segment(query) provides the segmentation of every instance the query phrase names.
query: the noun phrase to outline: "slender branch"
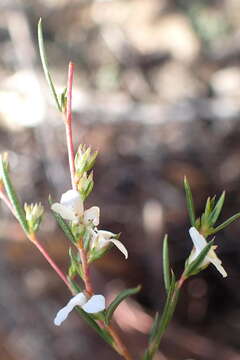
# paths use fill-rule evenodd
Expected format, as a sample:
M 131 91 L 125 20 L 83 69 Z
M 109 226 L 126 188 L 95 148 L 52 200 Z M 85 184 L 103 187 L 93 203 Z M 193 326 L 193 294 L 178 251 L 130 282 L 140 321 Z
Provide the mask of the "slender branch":
M 35 245 L 50 265 L 53 269 L 64 282 L 73 294 L 73 290 L 66 277 L 64 274 L 57 265 L 44 248 L 40 243 L 35 234 L 27 234 L 28 239 Z M 16 219 L 16 215 L 13 207 L 6 195 L 0 187 L 0 198 L 1 198 L 12 213 Z
M 72 90 L 74 67 L 73 63 L 70 62 L 69 65 L 68 78 L 67 97 L 67 101 L 65 115 L 65 121 L 66 135 L 69 164 L 71 178 L 72 188 L 76 190 L 75 176 L 74 153 L 73 141 L 72 132 Z M 34 233 L 30 234 L 27 234 L 28 239 L 35 245 L 53 269 L 63 281 L 73 295 L 74 292 L 71 286 L 63 272 L 61 271 L 38 240 Z M 85 292 L 91 297 L 94 293 L 89 271 L 89 266 L 87 256 L 81 239 L 78 245 L 79 252 L 81 260 L 83 272 L 83 278 L 85 286 Z M 132 358 L 116 331 L 112 326 L 106 324 L 101 321 L 98 321 L 100 325 L 106 329 L 112 337 L 114 341 L 113 348 L 126 360 L 132 360 Z M 16 217 L 15 211 L 7 197 L 4 193 L 0 186 L 0 196 L 12 213 Z
M 44 257 L 53 269 L 58 275 L 62 280 L 68 288 L 73 295 L 74 292 L 66 277 L 47 252 L 44 248 L 40 243 L 35 234 L 28 234 L 28 239 L 34 244 Z M 114 347 L 117 352 L 127 360 L 132 360 L 132 358 L 124 344 L 122 342 L 119 336 L 116 331 L 113 327 L 109 325 L 109 326 L 105 325 L 102 321 L 99 321 L 102 327 L 104 327 L 110 334 L 114 340 L 115 345 Z M 83 268 L 85 288 L 89 296 L 92 296 L 94 292 L 89 272 L 89 266 L 87 262 L 87 257 L 84 249 L 80 241 L 79 251 Z M 13 207 L 6 195 L 0 187 L 0 197 L 16 218 L 16 216 Z
M 12 208 L 12 205 L 5 193 L 3 191 L 1 187 L 0 190 L 0 197 L 4 202 L 5 204 L 13 214 L 14 216 L 15 218 L 16 216 L 13 206 Z
M 127 360 L 131 360 L 133 359 L 131 355 L 129 354 L 128 350 L 124 344 L 123 343 L 121 339 L 115 329 L 110 325 L 104 327 L 109 331 L 109 332 L 114 340 L 115 343 L 117 347 L 117 351 L 121 356 Z
M 72 132 L 72 88 L 73 82 L 74 64 L 70 61 L 68 72 L 67 98 L 67 102 L 65 114 L 65 119 L 66 135 L 69 164 L 72 186 L 73 189 L 76 189 L 75 176 L 74 152 Z M 78 247 L 79 252 L 83 271 L 83 279 L 85 287 L 85 290 L 89 296 L 93 296 L 94 292 L 90 276 L 87 255 L 83 246 L 82 240 L 79 240 Z M 116 346 L 115 348 L 117 352 L 121 355 L 127 360 L 132 360 L 132 358 L 128 352 L 127 348 L 125 347 L 116 331 L 110 326 L 107 326 L 101 323 L 109 332 L 113 338 Z
M 75 175 L 74 154 L 73 140 L 72 133 L 72 89 L 73 83 L 74 65 L 71 61 L 69 64 L 68 76 L 67 95 L 67 101 L 65 115 L 65 126 L 66 132 L 67 148 L 68 152 L 69 164 L 71 178 L 72 188 L 76 190 Z
M 81 238 L 78 242 L 78 248 L 80 256 L 82 266 L 83 274 L 83 279 L 85 287 L 85 291 L 87 292 L 89 296 L 92 296 L 94 293 L 92 282 L 90 277 L 89 266 L 87 259 L 87 255 L 83 246 L 83 243 Z M 106 329 L 110 334 L 114 340 L 114 347 L 117 352 L 124 358 L 127 360 L 132 360 L 132 358 L 126 347 L 123 343 L 120 337 L 116 331 L 111 325 L 106 325 L 103 321 L 99 321 L 100 325 Z
M 154 340 L 150 345 L 148 349 L 146 350 L 144 358 L 149 360 L 152 359 L 159 348 L 162 338 L 172 318 L 175 311 L 180 291 L 182 286 L 186 279 L 183 272 L 180 278 L 175 285 L 175 287 L 173 292 L 171 296 L 171 298 L 167 298 L 166 301 L 161 319 L 160 328 L 160 330 Z
M 84 248 L 82 239 L 81 238 L 78 242 L 78 248 L 81 260 L 81 262 L 83 273 L 83 279 L 86 291 L 89 296 L 92 296 L 94 292 L 90 277 L 89 267 L 87 259 L 87 255 Z
M 33 234 L 29 234 L 29 240 L 34 244 L 44 257 L 50 265 L 58 275 L 63 281 L 72 293 L 73 293 L 73 290 L 67 279 L 65 275 L 59 268 L 41 244 L 34 233 Z

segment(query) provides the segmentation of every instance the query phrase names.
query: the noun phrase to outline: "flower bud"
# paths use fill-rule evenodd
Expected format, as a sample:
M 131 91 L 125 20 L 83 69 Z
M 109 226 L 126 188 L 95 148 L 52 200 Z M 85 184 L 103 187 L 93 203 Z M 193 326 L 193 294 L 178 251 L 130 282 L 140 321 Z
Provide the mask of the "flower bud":
M 36 232 L 38 229 L 41 222 L 43 213 L 44 213 L 44 209 L 41 203 L 37 204 L 33 204 L 33 203 L 29 205 L 26 202 L 24 205 L 24 209 L 26 214 L 26 218 L 29 228 L 30 232 Z
M 96 151 L 93 153 L 91 153 L 91 148 L 86 146 L 87 145 L 80 145 L 76 154 L 75 159 L 75 163 L 76 175 L 78 179 L 82 177 L 84 173 L 90 170 L 91 170 L 94 165 L 98 152 Z
M 91 172 L 88 176 L 86 172 L 84 172 L 78 183 L 78 190 L 81 194 L 84 200 L 88 197 L 92 190 L 94 185 L 93 176 L 93 172 Z

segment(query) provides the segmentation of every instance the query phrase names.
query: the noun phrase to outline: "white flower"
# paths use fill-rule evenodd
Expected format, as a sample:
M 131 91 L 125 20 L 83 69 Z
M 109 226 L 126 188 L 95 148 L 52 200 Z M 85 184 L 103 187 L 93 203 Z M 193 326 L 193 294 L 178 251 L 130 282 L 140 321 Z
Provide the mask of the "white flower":
M 103 295 L 94 295 L 89 299 L 85 296 L 83 292 L 81 292 L 76 295 L 70 299 L 66 306 L 61 309 L 57 314 L 54 320 L 54 324 L 57 326 L 60 326 L 62 322 L 66 319 L 75 306 L 80 306 L 85 312 L 90 313 L 97 313 L 104 310 L 106 306 L 105 305 L 105 299 Z
M 26 220 L 30 222 L 35 221 L 42 217 L 44 210 L 43 206 L 39 203 L 33 204 L 33 203 L 29 205 L 26 203 L 24 204 L 24 208 L 26 215 Z
M 197 257 L 205 247 L 207 244 L 207 242 L 203 235 L 200 234 L 195 227 L 191 227 L 189 231 L 189 233 L 193 242 L 194 246 L 189 258 L 189 263 L 190 263 L 196 259 Z M 222 265 L 222 261 L 218 258 L 215 252 L 216 246 L 212 246 L 209 251 L 207 255 L 201 265 L 202 267 L 206 266 L 210 263 L 212 263 L 222 275 L 224 277 L 228 276 L 225 270 Z
M 64 193 L 61 197 L 60 203 L 56 203 L 52 204 L 51 209 L 60 215 L 63 219 L 73 221 L 78 221 L 80 217 L 83 217 L 83 222 L 87 225 L 91 223 L 96 226 L 99 224 L 100 211 L 98 207 L 94 206 L 89 209 L 84 211 L 83 202 L 82 198 L 79 192 L 76 190 L 71 189 Z
M 94 206 L 90 208 L 89 209 L 84 211 L 84 222 L 86 225 L 90 223 L 91 223 L 96 226 L 100 225 L 99 224 L 100 215 L 100 211 L 99 207 L 95 206 Z
M 114 233 L 108 231 L 100 230 L 95 229 L 95 231 L 93 231 L 92 247 L 100 249 L 108 245 L 110 242 L 114 244 L 124 255 L 127 260 L 128 257 L 128 252 L 125 246 L 118 240 L 113 237 L 116 236 Z

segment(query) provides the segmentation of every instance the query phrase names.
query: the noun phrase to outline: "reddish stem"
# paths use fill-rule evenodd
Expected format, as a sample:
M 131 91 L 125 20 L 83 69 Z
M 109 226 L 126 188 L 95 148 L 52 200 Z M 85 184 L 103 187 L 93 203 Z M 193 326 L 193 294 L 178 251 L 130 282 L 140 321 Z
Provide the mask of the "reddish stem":
M 2 190 L 1 188 L 0 191 L 0 197 L 4 202 L 9 209 L 13 214 L 16 218 L 16 215 L 11 203 L 6 195 Z
M 87 259 L 87 255 L 83 246 L 83 243 L 81 238 L 78 243 L 78 248 L 81 260 L 82 267 L 83 273 L 83 279 L 85 287 L 85 290 L 90 297 L 94 294 L 94 291 L 90 276 L 89 269 L 89 265 Z M 127 360 L 132 360 L 132 358 L 128 351 L 126 347 L 123 343 L 120 337 L 116 331 L 111 325 L 108 325 L 104 324 L 100 319 L 99 324 L 107 330 L 111 335 L 114 340 L 114 347 L 117 352 L 123 357 Z
M 72 188 L 76 190 L 75 175 L 74 154 L 73 140 L 72 133 L 72 89 L 73 83 L 74 65 L 71 61 L 69 64 L 68 76 L 67 93 L 67 100 L 65 116 L 66 116 L 65 121 L 66 134 L 67 146 L 69 162 L 70 173 L 71 177 Z
M 53 269 L 63 281 L 66 285 L 72 294 L 74 294 L 73 290 L 66 277 L 40 243 L 34 234 L 29 234 L 28 237 L 31 242 L 35 245 L 47 261 Z M 117 352 L 121 355 L 127 360 L 133 360 L 127 349 L 123 343 L 113 327 L 109 325 L 107 326 L 101 321 L 98 322 L 104 327 L 105 327 L 113 337 L 115 344 L 115 348 Z M 86 254 L 82 245 L 80 241 L 79 248 L 81 259 L 83 265 L 84 279 L 86 290 L 90 296 L 94 294 L 91 280 L 89 274 L 89 266 L 88 266 Z M 4 202 L 10 210 L 15 217 L 16 217 L 13 207 L 9 200 L 5 194 L 0 187 L 0 197 Z
M 106 328 L 109 332 L 113 338 L 116 346 L 117 346 L 116 351 L 126 360 L 133 360 L 133 359 L 125 345 L 123 343 L 121 339 L 115 329 L 110 325 L 106 326 Z
M 64 282 L 72 293 L 74 293 L 73 292 L 72 288 L 63 272 L 62 272 L 50 256 L 44 248 L 40 243 L 36 237 L 35 234 L 27 234 L 28 239 L 35 245 L 47 261 L 54 270 L 58 275 Z M 11 203 L 5 193 L 0 189 L 0 197 L 4 202 L 6 205 L 10 210 L 14 216 L 15 218 L 16 216 L 16 215 L 13 207 Z
M 38 249 L 50 265 L 58 275 L 63 281 L 72 293 L 74 293 L 73 292 L 72 288 L 63 272 L 62 272 L 50 256 L 44 248 L 40 243 L 36 237 L 35 234 L 29 234 L 28 238 Z
M 82 247 L 84 246 L 79 246 L 78 248 L 81 260 L 82 267 L 83 273 L 83 278 L 85 286 L 85 289 L 89 296 L 92 296 L 94 293 L 93 288 L 90 277 L 89 268 L 87 260 L 87 256 L 84 248 Z

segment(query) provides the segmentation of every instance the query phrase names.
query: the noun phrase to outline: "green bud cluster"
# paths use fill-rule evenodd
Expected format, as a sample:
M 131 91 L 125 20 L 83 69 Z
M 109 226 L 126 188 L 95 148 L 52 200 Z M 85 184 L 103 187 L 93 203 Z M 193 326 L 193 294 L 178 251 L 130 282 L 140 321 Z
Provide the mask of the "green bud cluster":
M 91 148 L 86 146 L 87 145 L 80 145 L 76 154 L 75 159 L 75 182 L 76 180 L 78 190 L 81 194 L 84 200 L 88 197 L 91 192 L 93 188 L 94 183 L 93 180 L 93 172 L 90 170 L 93 168 L 98 152 L 96 151 L 92 153 Z M 87 172 L 91 171 L 89 174 Z
M 37 231 L 41 222 L 44 211 L 44 209 L 41 203 L 37 204 L 33 204 L 33 203 L 29 205 L 26 203 L 24 204 L 24 208 L 26 215 L 26 219 L 30 233 L 33 233 Z
M 221 195 L 217 201 L 216 196 L 210 197 L 207 199 L 204 211 L 200 217 L 196 218 L 195 212 L 195 208 L 191 191 L 190 186 L 186 177 L 185 176 L 184 183 L 184 187 L 185 189 L 187 206 L 190 220 L 192 226 L 196 227 L 204 236 L 206 239 L 210 235 L 214 234 L 221 230 L 225 228 L 240 217 L 240 213 L 237 213 L 226 220 L 221 224 L 215 227 L 215 224 L 219 218 L 221 214 L 223 207 L 225 199 L 225 190 Z
M 98 152 L 96 151 L 92 153 L 91 152 L 91 148 L 86 146 L 87 145 L 80 145 L 76 154 L 75 159 L 75 164 L 76 176 L 80 178 L 84 175 L 83 174 L 89 171 L 93 168 Z

